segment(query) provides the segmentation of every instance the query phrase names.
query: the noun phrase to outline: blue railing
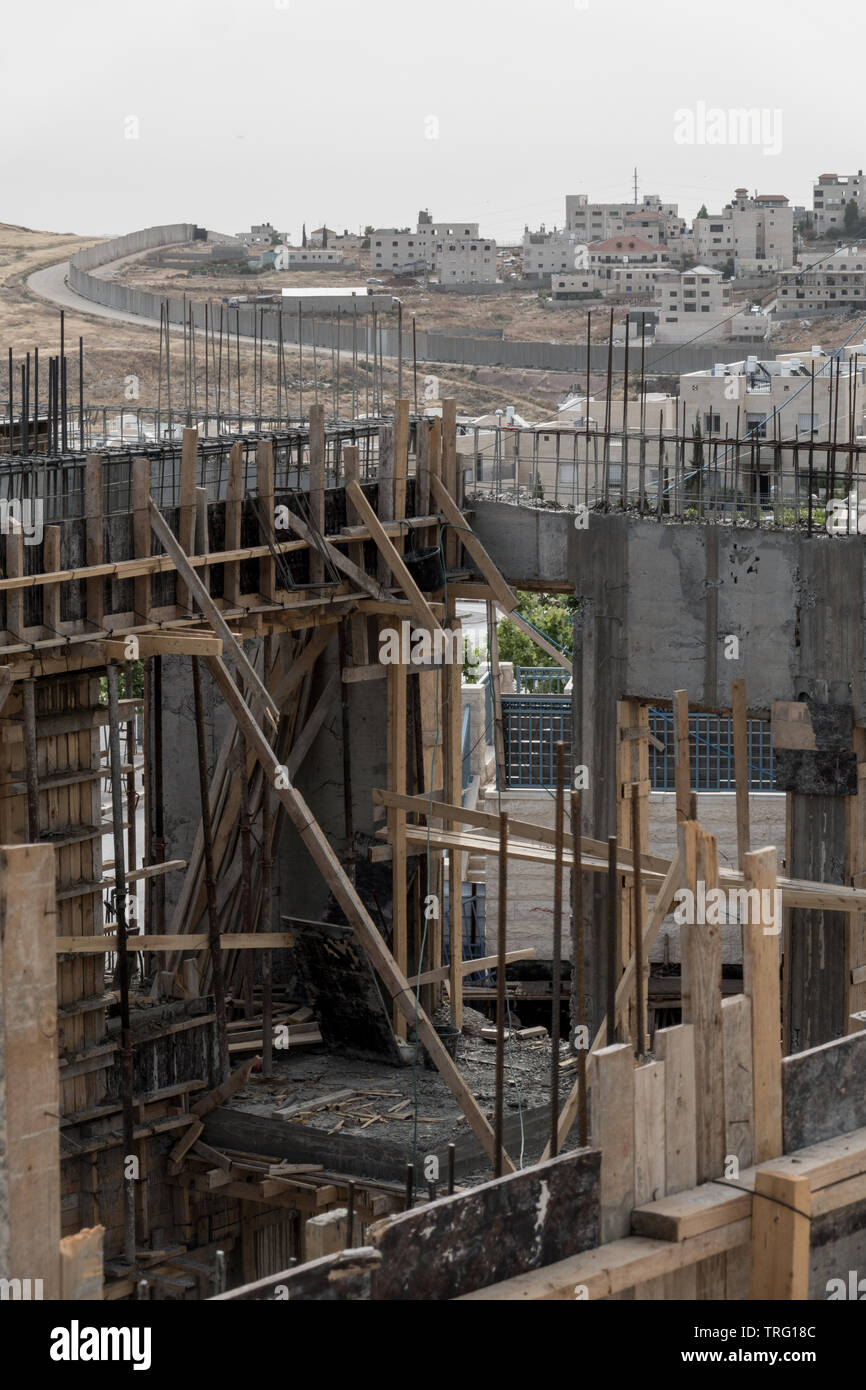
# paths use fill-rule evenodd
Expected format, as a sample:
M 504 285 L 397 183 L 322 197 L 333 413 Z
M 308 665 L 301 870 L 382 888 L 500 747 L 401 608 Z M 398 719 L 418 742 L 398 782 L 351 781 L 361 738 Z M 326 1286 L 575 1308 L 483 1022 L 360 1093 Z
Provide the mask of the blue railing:
M 689 718 L 690 768 L 690 786 L 697 792 L 735 790 L 732 719 L 725 716 L 692 713 Z M 651 708 L 649 718 L 651 733 L 665 745 L 663 751 L 650 744 L 650 780 L 653 791 L 675 791 L 675 729 L 673 711 Z M 748 720 L 749 786 L 751 791 L 775 791 L 775 786 L 771 724 L 758 720 Z
M 555 744 L 563 741 L 570 753 L 572 738 L 572 704 L 570 696 L 556 695 L 512 696 L 502 696 L 502 716 L 507 788 L 548 788 L 555 785 Z
M 471 770 L 471 754 L 472 750 L 471 739 L 471 710 L 468 704 L 463 707 L 462 716 L 461 747 L 462 751 L 462 786 L 464 790 L 469 786 L 472 777 Z
M 562 667 L 527 667 L 517 666 L 514 671 L 515 681 L 515 690 L 517 694 L 535 695 L 539 694 L 550 695 L 558 695 L 563 692 L 569 679 L 568 673 Z

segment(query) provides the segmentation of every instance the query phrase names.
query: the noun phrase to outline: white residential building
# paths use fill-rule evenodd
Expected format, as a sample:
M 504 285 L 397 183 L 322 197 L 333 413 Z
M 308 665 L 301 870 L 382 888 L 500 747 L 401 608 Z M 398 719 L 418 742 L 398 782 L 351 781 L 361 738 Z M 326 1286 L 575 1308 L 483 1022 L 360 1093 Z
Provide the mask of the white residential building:
M 740 188 L 735 191 L 733 201 L 718 215 L 695 219 L 693 226 L 695 254 L 702 265 L 717 266 L 733 260 L 736 273 L 773 272 L 782 270 L 794 264 L 793 237 L 794 214 L 785 196 L 772 194 L 751 198 L 746 189 Z
M 841 312 L 854 308 L 859 310 L 866 306 L 866 246 L 841 246 L 831 253 L 816 249 L 810 257 L 804 256 L 801 266 L 783 272 L 778 293 L 779 310 L 793 310 L 805 315 L 812 311 L 835 309 Z
M 635 236 L 624 234 L 604 241 L 591 243 L 588 248 L 589 269 L 596 288 L 604 294 L 617 295 L 650 294 L 654 292 L 655 284 L 671 268 L 667 246 L 648 243 Z
M 523 270 L 525 279 L 533 279 L 586 269 L 588 264 L 586 244 L 579 241 L 574 233 L 554 229 L 549 233 L 543 225 L 538 232 L 531 232 L 526 226 L 523 242 Z
M 342 251 L 330 248 L 322 249 L 308 246 L 307 248 L 286 248 L 286 269 L 308 269 L 328 267 L 338 267 L 343 264 L 344 256 Z
M 866 216 L 866 178 L 860 169 L 856 175 L 839 176 L 834 173 L 821 174 L 813 189 L 813 218 L 814 230 L 818 236 L 838 234 L 844 235 L 845 210 L 849 202 L 854 200 L 860 217 Z
M 554 301 L 559 302 L 577 301 L 585 299 L 597 298 L 599 292 L 592 274 L 588 270 L 560 274 L 551 276 L 551 296 Z
M 617 234 L 628 231 L 651 243 L 670 245 L 671 240 L 682 236 L 688 230 L 684 221 L 679 215 L 677 204 L 663 204 L 657 195 L 645 195 L 640 204 L 626 203 L 591 203 L 586 193 L 566 196 L 566 229 L 585 242 L 607 240 Z
M 438 270 L 436 246 L 447 241 L 479 241 L 479 224 L 475 222 L 434 222 L 426 209 L 419 213 L 416 229 L 403 231 L 381 228 L 373 232 L 370 241 L 370 262 L 372 270 L 400 273 L 407 269 L 416 270 L 423 262 L 428 270 Z
M 497 278 L 497 249 L 495 241 L 478 238 L 448 238 L 434 243 L 433 256 L 440 284 L 496 283 Z
M 657 318 L 655 340 L 658 344 L 687 342 L 699 336 L 704 343 L 729 339 L 746 339 L 757 344 L 766 341 L 770 334 L 772 317 L 767 311 L 752 311 L 743 304 L 733 304 L 731 283 L 723 279 L 722 271 L 706 266 L 695 266 L 689 270 L 657 282 L 655 289 Z

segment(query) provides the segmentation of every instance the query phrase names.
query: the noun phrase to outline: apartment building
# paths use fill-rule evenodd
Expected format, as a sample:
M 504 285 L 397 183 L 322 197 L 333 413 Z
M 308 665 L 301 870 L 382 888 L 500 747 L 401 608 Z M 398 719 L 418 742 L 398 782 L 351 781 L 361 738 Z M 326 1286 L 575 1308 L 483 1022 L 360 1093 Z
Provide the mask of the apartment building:
M 616 235 L 628 231 L 651 243 L 668 245 L 670 240 L 687 232 L 686 223 L 679 217 L 677 204 L 663 204 L 657 195 L 645 195 L 641 203 L 591 203 L 586 193 L 566 196 L 566 230 L 585 242 L 607 240 Z
M 667 246 L 648 243 L 635 236 L 624 234 L 599 242 L 591 243 L 588 248 L 589 270 L 596 288 L 605 295 L 653 294 L 657 281 L 671 268 Z
M 277 240 L 283 240 L 283 234 L 278 232 L 270 223 L 252 225 L 249 231 L 236 233 L 237 240 L 248 246 L 270 246 Z
M 819 252 L 799 266 L 782 273 L 778 294 L 779 309 L 783 311 L 792 310 L 804 315 L 816 310 L 831 310 L 862 309 L 866 304 L 866 246 L 841 246 L 832 253 Z
M 587 251 L 586 244 L 578 240 L 576 234 L 555 228 L 549 233 L 543 224 L 538 232 L 532 232 L 526 226 L 523 242 L 523 265 L 524 277 L 528 279 L 540 279 L 547 276 L 554 276 L 587 268 Z
M 695 254 L 702 265 L 717 266 L 733 260 L 736 274 L 780 271 L 794 264 L 793 236 L 794 214 L 785 195 L 768 194 L 751 197 L 746 189 L 738 187 L 731 202 L 720 214 L 694 219 L 693 230 Z
M 710 369 L 680 376 L 680 395 L 685 408 L 687 429 L 698 423 L 702 435 L 745 439 L 825 442 L 834 437 L 840 445 L 848 442 L 852 405 L 856 406 L 855 434 L 863 433 L 866 369 L 851 348 L 839 359 L 838 371 L 835 359 L 818 346 L 805 353 L 786 353 L 771 362 L 754 355 L 733 363 L 720 363 Z M 866 346 L 859 344 L 860 354 L 866 353 Z
M 440 284 L 496 283 L 497 277 L 497 247 L 495 241 L 478 238 L 446 238 L 433 244 L 433 260 Z
M 856 175 L 840 176 L 834 173 L 821 174 L 813 188 L 813 223 L 815 232 L 819 236 L 838 234 L 842 236 L 844 229 L 845 209 L 850 201 L 855 201 L 860 217 L 866 216 L 866 178 L 860 169 Z
M 373 272 L 384 271 L 398 274 L 408 270 L 414 271 L 425 266 L 427 270 L 437 270 L 436 249 L 438 244 L 462 241 L 470 243 L 479 241 L 479 224 L 475 222 L 434 222 L 428 211 L 422 210 L 419 214 L 415 231 L 380 228 L 372 233 L 370 243 L 370 264 Z
M 589 271 L 576 271 L 551 276 L 551 298 L 556 302 L 578 301 L 584 299 L 592 299 L 597 298 L 599 294 L 594 277 Z
M 658 343 L 686 342 L 699 334 L 707 336 L 724 336 L 730 333 L 729 322 L 732 315 L 732 298 L 730 282 L 725 280 L 721 271 L 707 266 L 699 265 L 685 272 L 669 274 L 655 284 L 655 305 L 658 315 L 655 337 Z

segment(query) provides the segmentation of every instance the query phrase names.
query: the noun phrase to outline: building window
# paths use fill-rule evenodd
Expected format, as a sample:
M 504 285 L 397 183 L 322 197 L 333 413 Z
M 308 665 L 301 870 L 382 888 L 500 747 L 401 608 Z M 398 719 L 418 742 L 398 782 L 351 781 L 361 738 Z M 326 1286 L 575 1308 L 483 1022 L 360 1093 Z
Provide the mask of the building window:
M 720 414 L 707 412 L 704 416 L 704 433 L 707 435 L 716 435 L 720 434 Z
M 746 422 L 747 434 L 759 439 L 763 439 L 767 437 L 767 429 L 766 416 L 762 414 L 751 413 L 747 413 Z
M 798 434 L 803 435 L 817 434 L 819 429 L 819 419 L 818 415 L 807 413 L 800 413 L 798 416 Z

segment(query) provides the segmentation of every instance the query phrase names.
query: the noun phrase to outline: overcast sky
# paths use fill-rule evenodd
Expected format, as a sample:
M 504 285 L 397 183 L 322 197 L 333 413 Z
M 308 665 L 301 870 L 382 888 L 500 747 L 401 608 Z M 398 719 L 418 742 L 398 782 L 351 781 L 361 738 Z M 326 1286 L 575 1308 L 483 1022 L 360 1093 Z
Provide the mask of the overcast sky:
M 301 227 L 413 226 L 419 209 L 427 206 L 436 220 L 479 220 L 484 235 L 518 239 L 525 224 L 563 225 L 566 193 L 587 192 L 597 201 L 630 200 L 637 166 L 640 193 L 658 193 L 690 219 L 704 201 L 713 212 L 741 185 L 810 206 L 813 178 L 822 171 L 855 172 L 866 164 L 862 85 L 866 8 L 862 0 L 727 0 L 722 5 L 690 0 L 440 0 L 425 4 L 377 0 L 55 0 L 19 4 L 8 1 L 0 30 L 1 220 L 56 231 L 115 233 L 182 219 L 230 233 L 264 220 L 297 237 Z M 739 125 L 720 125 L 713 111 L 752 107 L 763 113 L 764 127 L 744 143 Z M 698 143 L 714 121 L 714 144 Z

